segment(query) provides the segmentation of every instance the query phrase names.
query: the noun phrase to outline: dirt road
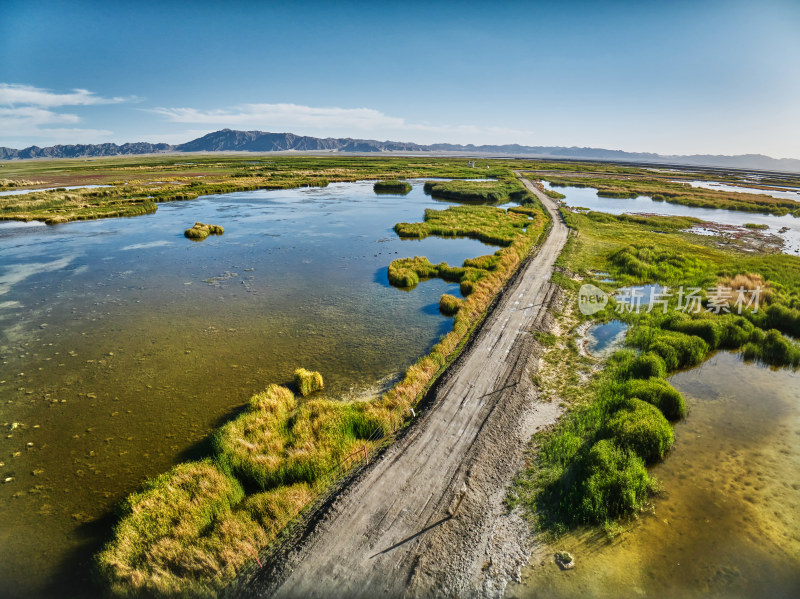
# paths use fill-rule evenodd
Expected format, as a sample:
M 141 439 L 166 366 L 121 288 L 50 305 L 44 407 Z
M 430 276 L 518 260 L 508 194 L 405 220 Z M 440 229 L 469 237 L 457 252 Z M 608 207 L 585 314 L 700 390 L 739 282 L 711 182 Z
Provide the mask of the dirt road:
M 254 596 L 294 597 L 390 597 L 440 595 L 479 596 L 502 594 L 506 583 L 529 557 L 529 533 L 518 515 L 507 515 L 503 503 L 508 483 L 524 462 L 524 449 L 531 433 L 557 419 L 559 407 L 537 400 L 529 369 L 535 368 L 533 326 L 541 326 L 557 290 L 548 282 L 555 262 L 567 238 L 567 231 L 551 199 L 523 180 L 549 210 L 555 222 L 547 239 L 508 288 L 471 345 L 447 373 L 429 409 L 411 429 L 339 497 L 303 543 L 277 570 L 262 574 L 249 585 Z M 463 496 L 455 518 L 448 513 Z

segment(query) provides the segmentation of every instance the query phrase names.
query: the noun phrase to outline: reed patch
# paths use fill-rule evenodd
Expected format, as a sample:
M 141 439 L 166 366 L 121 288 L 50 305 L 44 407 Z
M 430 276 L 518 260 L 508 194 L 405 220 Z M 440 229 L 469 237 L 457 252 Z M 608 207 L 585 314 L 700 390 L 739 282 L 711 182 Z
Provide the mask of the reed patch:
M 295 386 L 302 396 L 305 397 L 324 388 L 323 378 L 320 372 L 310 371 L 303 368 L 299 368 L 294 371 L 293 376 Z

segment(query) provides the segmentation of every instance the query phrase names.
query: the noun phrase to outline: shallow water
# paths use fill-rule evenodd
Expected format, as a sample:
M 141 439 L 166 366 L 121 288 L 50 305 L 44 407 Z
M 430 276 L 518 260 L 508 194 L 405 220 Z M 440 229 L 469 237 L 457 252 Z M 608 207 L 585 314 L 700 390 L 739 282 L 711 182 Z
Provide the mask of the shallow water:
M 600 357 L 608 355 L 617 349 L 622 344 L 629 325 L 619 320 L 613 320 L 606 323 L 593 324 L 587 331 L 585 349 L 591 356 Z
M 159 205 L 156 214 L 49 226 L 8 222 L 0 226 L 0 414 L 0 477 L 14 479 L 0 486 L 0 509 L 5 517 L 0 532 L 0 595 L 27 597 L 85 595 L 89 587 L 89 561 L 114 521 L 107 516 L 114 505 L 145 479 L 201 452 L 210 432 L 239 409 L 249 396 L 271 382 L 286 383 L 298 365 L 321 371 L 330 397 L 365 397 L 380 391 L 450 330 L 453 321 L 438 312 L 438 299 L 444 291 L 458 295 L 458 285 L 431 279 L 410 293 L 388 286 L 387 267 L 394 258 L 417 255 L 454 264 L 498 249 L 470 239 L 400 240 L 391 229 L 397 221 L 421 221 L 425 207 L 446 207 L 422 193 L 422 181 L 407 196 L 376 196 L 367 182 L 298 190 L 242 192 Z M 225 234 L 194 243 L 182 235 L 196 220 L 224 226 Z
M 80 185 L 78 186 L 55 187 L 32 189 L 15 189 L 3 191 L 0 191 L 0 196 L 19 195 L 23 195 L 43 191 L 50 191 L 58 189 L 68 190 L 79 189 L 105 188 L 113 186 L 111 185 Z
M 655 201 L 647 196 L 639 196 L 633 199 L 626 199 L 599 197 L 596 189 L 572 187 L 551 187 L 547 182 L 543 182 L 545 188 L 554 190 L 565 195 L 564 202 L 571 207 L 583 207 L 591 210 L 612 214 L 635 213 L 693 217 L 706 221 L 742 227 L 745 223 L 750 223 L 769 226 L 765 233 L 781 236 L 784 240 L 783 253 L 800 255 L 800 219 L 789 215 L 780 216 L 721 209 L 701 208 L 672 203 Z
M 721 191 L 749 193 L 767 195 L 774 198 L 795 200 L 800 202 L 800 191 L 791 191 L 771 189 L 762 189 L 745 186 L 726 184 L 727 183 L 708 181 L 675 181 L 681 183 L 686 183 L 696 188 L 702 188 Z
M 666 460 L 651 470 L 665 489 L 654 501 L 654 510 L 625 525 L 625 532 L 609 541 L 602 532 L 581 532 L 563 537 L 554 549 L 572 552 L 576 563 L 574 570 L 560 571 L 551 556 L 525 570 L 522 584 L 510 585 L 507 596 L 519 598 L 562 598 L 583 597 L 610 598 L 645 597 L 794 598 L 800 596 L 800 389 L 797 373 L 742 363 L 737 354 L 718 353 L 702 366 L 673 375 L 670 382 L 684 394 L 689 410 L 687 418 L 675 426 L 675 446 Z

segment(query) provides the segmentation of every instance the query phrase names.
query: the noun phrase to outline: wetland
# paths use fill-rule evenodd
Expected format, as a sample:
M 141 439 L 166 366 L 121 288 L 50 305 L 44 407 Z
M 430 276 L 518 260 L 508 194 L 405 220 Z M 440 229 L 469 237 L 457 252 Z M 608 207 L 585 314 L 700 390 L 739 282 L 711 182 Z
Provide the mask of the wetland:
M 420 385 L 441 370 L 507 276 L 547 229 L 535 204 L 495 207 L 510 200 L 527 200 L 506 163 L 498 161 L 484 174 L 496 181 L 475 180 L 465 161 L 422 159 L 202 159 L 186 164 L 163 158 L 72 165 L 86 189 L 34 162 L 18 170 L 47 190 L 22 190 L 0 198 L 0 407 L 2 427 L 0 506 L 13 517 L 0 533 L 2 587 L 17 597 L 83 596 L 94 591 L 92 558 L 110 537 L 117 505 L 149 478 L 154 491 L 193 470 L 214 481 L 221 471 L 202 461 L 213 443 L 234 472 L 241 470 L 269 492 L 273 483 L 254 475 L 238 444 L 263 441 L 237 429 L 269 407 L 284 412 L 296 403 L 276 386 L 322 373 L 304 410 L 358 415 L 400 380 Z M 557 428 L 534 438 L 532 459 L 513 494 L 554 548 L 572 553 L 577 564 L 567 572 L 539 556 L 510 597 L 715 595 L 798 594 L 797 482 L 800 476 L 796 378 L 800 321 L 800 232 L 789 196 L 761 199 L 753 187 L 742 197 L 719 181 L 665 201 L 656 191 L 694 188 L 696 177 L 652 183 L 648 169 L 592 164 L 530 163 L 532 169 L 552 168 L 541 189 L 566 205 L 561 215 L 575 231 L 552 278 L 569 297 L 585 279 L 611 294 L 610 304 L 596 319 L 557 313 L 566 334 L 542 333 L 545 369 L 535 377 L 544 397 L 562 402 L 568 414 Z M 627 296 L 636 289 L 646 310 L 649 296 L 679 284 L 740 284 L 765 286 L 764 310 L 741 317 L 669 317 L 633 314 Z M 569 512 L 584 491 L 563 486 L 588 463 L 596 469 L 586 484 L 608 494 L 615 469 L 630 477 L 633 502 L 616 505 L 607 494 Z M 300 505 L 314 498 L 306 487 L 288 486 L 287 497 Z M 225 501 L 241 501 L 241 488 L 219 479 Z M 241 503 L 245 509 L 285 498 L 254 494 Z M 775 236 L 769 251 L 738 233 Z M 195 222 L 205 228 L 202 244 L 183 237 Z M 598 183 L 598 170 L 617 180 Z M 572 335 L 585 334 L 580 349 Z M 39 577 L 19 577 L 34 568 Z
M 203 452 L 208 435 L 269 382 L 288 383 L 299 364 L 325 374 L 325 393 L 337 398 L 371 398 L 385 390 L 452 328 L 452 320 L 439 314 L 439 298 L 445 292 L 460 298 L 459 285 L 433 278 L 410 294 L 388 285 L 387 266 L 398 257 L 425 255 L 434 261 L 454 264 L 498 249 L 469 238 L 400 239 L 392 229 L 396 222 L 420 220 L 426 208 L 444 206 L 423 193 L 421 180 L 408 195 L 375 197 L 371 182 L 332 184 L 325 188 L 240 192 L 160 205 L 157 213 L 129 219 L 105 219 L 51 226 L 10 221 L 0 225 L 0 316 L 3 326 L 0 343 L 3 438 L 2 477 L 13 479 L 0 487 L 3 512 L 16 515 L 1 532 L 3 587 L 19 597 L 82 595 L 90 588 L 91 557 L 108 535 L 113 507 L 142 481 Z M 218 223 L 226 233 L 197 244 L 184 238 L 182 231 L 197 221 Z M 41 576 L 20 578 L 18 572 L 34 566 Z

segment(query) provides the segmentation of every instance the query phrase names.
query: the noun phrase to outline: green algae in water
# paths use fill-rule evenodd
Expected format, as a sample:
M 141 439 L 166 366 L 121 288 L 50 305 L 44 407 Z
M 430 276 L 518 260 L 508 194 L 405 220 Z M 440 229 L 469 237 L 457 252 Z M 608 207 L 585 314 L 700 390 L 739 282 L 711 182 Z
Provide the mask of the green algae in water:
M 685 396 L 690 411 L 686 419 L 675 426 L 675 444 L 668 458 L 650 470 L 667 489 L 654 500 L 654 511 L 623 525 L 612 539 L 596 528 L 562 536 L 557 545 L 575 556 L 575 569 L 562 572 L 548 554 L 540 557 L 525 570 L 522 584 L 508 585 L 507 596 L 520 598 L 623 597 L 755 597 L 792 598 L 800 595 L 800 453 L 797 440 L 800 433 L 800 388 L 792 371 L 770 369 L 742 362 L 737 354 L 719 353 L 701 366 L 672 376 L 669 381 Z

